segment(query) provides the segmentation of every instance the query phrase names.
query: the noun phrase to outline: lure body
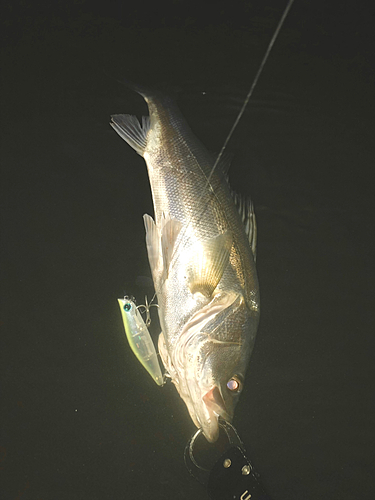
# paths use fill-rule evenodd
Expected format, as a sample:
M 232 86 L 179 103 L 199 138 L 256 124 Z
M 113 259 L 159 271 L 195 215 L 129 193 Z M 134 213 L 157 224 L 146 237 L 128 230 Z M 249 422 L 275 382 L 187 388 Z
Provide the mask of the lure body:
M 154 344 L 147 327 L 138 309 L 133 301 L 127 298 L 118 300 L 121 311 L 124 327 L 127 339 L 132 350 L 140 362 L 158 385 L 163 385 L 163 378 Z

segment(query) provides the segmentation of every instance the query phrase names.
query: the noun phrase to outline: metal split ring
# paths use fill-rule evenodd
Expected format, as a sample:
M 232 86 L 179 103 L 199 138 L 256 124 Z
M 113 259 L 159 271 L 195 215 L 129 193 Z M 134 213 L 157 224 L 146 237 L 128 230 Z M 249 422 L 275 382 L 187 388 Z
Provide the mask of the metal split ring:
M 211 469 L 199 464 L 194 454 L 194 448 L 198 438 L 203 432 L 202 428 L 199 428 L 192 436 L 187 443 L 184 453 L 185 464 L 190 474 L 203 484 L 207 483 L 209 474 Z M 244 450 L 243 444 L 235 428 L 230 423 L 225 420 L 220 418 L 218 423 L 220 428 L 224 431 L 228 440 L 227 448 L 232 446 L 236 446 L 243 450 Z M 207 446 L 212 448 L 213 454 L 218 455 L 218 451 L 217 446 L 215 449 L 215 443 L 210 445 L 207 441 Z M 220 456 L 224 451 L 224 450 L 219 453 Z

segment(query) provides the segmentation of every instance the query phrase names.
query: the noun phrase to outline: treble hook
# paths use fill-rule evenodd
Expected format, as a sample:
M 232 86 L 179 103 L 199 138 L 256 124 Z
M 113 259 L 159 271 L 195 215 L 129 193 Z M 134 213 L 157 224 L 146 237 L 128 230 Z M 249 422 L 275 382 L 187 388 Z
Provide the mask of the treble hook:
M 138 311 L 139 310 L 143 307 L 143 311 L 142 312 L 146 314 L 145 323 L 146 326 L 149 327 L 151 323 L 150 308 L 150 307 L 154 306 L 155 307 L 159 307 L 158 304 L 154 304 L 152 303 L 154 300 L 156 296 L 156 294 L 155 292 L 152 299 L 149 304 L 148 302 L 147 295 L 145 297 L 145 305 L 141 305 L 137 306 Z

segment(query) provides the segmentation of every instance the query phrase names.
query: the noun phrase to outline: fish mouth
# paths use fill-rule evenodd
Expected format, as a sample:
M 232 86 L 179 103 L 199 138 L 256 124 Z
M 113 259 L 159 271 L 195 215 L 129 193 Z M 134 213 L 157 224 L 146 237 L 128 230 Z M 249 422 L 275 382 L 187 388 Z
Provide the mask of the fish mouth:
M 193 418 L 197 426 L 201 428 L 203 433 L 207 440 L 211 443 L 215 442 L 219 436 L 219 416 L 225 420 L 229 421 L 230 417 L 228 413 L 219 387 L 215 385 L 206 393 L 202 397 L 202 404 L 199 408 L 195 408 L 195 418 Z

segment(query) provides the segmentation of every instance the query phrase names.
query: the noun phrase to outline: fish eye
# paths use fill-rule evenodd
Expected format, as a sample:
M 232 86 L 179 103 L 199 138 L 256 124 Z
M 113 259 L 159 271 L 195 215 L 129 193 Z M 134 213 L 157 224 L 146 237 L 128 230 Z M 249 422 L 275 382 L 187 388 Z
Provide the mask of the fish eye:
M 131 310 L 131 305 L 130 303 L 126 303 L 125 305 L 124 303 L 123 309 L 127 312 Z
M 227 382 L 227 387 L 231 392 L 236 393 L 240 392 L 242 388 L 242 385 L 238 377 L 234 376 Z

